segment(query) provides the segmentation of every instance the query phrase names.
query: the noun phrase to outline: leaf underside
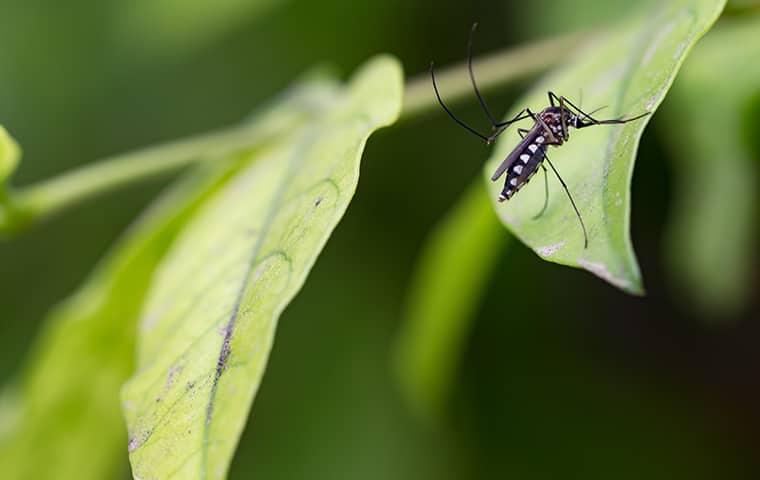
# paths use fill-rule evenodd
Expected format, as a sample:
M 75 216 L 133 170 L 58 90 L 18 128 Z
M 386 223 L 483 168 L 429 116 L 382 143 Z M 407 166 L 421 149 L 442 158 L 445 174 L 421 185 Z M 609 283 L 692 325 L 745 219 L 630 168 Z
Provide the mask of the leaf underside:
M 279 315 L 300 288 L 324 244 L 345 211 L 357 185 L 360 159 L 367 137 L 379 127 L 392 123 L 399 114 L 403 84 L 401 70 L 396 61 L 383 56 L 364 67 L 315 122 L 295 131 L 286 141 L 273 145 L 227 185 L 185 229 L 155 277 L 138 332 L 138 371 L 123 389 L 122 402 L 128 426 L 130 457 L 135 477 L 143 479 L 224 478 L 265 368 Z
M 494 206 L 503 223 L 540 256 L 549 261 L 586 269 L 617 287 L 635 295 L 643 293 L 641 277 L 630 239 L 630 186 L 639 139 L 650 117 L 620 126 L 597 126 L 572 132 L 569 142 L 559 148 L 550 148 L 547 153 L 567 184 L 585 221 L 589 236 L 589 246 L 585 250 L 582 231 L 565 193 L 550 170 L 548 210 L 538 219 L 531 218 L 539 212 L 544 201 L 543 179 L 533 181 L 504 205 L 496 202 L 504 179 L 492 184 L 490 177 L 496 167 L 520 140 L 514 126 L 501 137 L 484 171 Z M 546 78 L 526 95 L 507 118 L 512 118 L 523 106 L 537 112 L 548 106 L 547 90 L 566 96 L 587 112 L 605 106 L 596 118 L 616 118 L 654 111 L 663 99 L 687 53 L 718 17 L 725 4 L 725 0 L 678 0 L 663 4 L 658 2 L 654 10 L 594 39 L 570 59 L 565 66 Z

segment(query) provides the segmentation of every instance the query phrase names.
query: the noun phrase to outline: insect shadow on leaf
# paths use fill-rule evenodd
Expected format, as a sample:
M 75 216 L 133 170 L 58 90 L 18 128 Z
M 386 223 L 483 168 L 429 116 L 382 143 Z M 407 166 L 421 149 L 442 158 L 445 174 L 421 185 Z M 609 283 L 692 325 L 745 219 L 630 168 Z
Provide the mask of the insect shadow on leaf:
M 504 186 L 498 198 L 500 203 L 508 200 L 530 181 L 531 177 L 541 168 L 544 174 L 545 196 L 543 207 L 532 219 L 538 219 L 547 209 L 549 196 L 546 162 L 562 186 L 575 212 L 584 236 L 584 248 L 588 248 L 588 234 L 581 214 L 568 187 L 547 155 L 548 146 L 559 147 L 569 140 L 569 128 L 583 129 L 590 126 L 623 124 L 643 118 L 652 112 L 645 112 L 635 117 L 599 120 L 592 116 L 604 106 L 587 114 L 567 98 L 548 91 L 548 97 L 550 105 L 536 114 L 528 108 L 523 109 L 511 119 L 503 122 L 497 122 L 476 84 L 473 68 L 473 37 L 478 25 L 476 22 L 471 29 L 468 43 L 467 56 L 468 73 L 476 96 L 491 124 L 491 132 L 486 135 L 478 131 L 457 117 L 447 106 L 442 99 L 436 82 L 434 63 L 429 66 L 433 86 L 437 100 L 446 113 L 460 126 L 490 145 L 512 124 L 527 119 L 533 119 L 533 126 L 529 129 L 517 129 L 521 137 L 520 142 L 497 168 L 490 180 L 497 181 L 506 171 L 506 176 Z

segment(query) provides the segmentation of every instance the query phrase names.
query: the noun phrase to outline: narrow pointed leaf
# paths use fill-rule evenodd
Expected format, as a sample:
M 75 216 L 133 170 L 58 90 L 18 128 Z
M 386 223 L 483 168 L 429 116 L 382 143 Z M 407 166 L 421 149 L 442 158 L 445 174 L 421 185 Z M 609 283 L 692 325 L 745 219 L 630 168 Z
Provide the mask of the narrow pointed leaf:
M 181 235 L 154 280 L 138 334 L 138 371 L 122 390 L 123 407 L 129 429 L 129 449 L 134 477 L 144 479 L 224 479 L 265 367 L 279 315 L 300 288 L 327 239 L 345 211 L 357 185 L 360 159 L 367 138 L 375 129 L 393 122 L 399 114 L 402 91 L 402 76 L 398 62 L 383 56 L 363 68 L 318 121 L 293 133 L 288 142 L 274 145 L 238 176 L 206 206 Z
M 504 205 L 496 201 L 503 184 L 490 182 L 490 177 L 496 167 L 519 141 L 515 127 L 501 138 L 485 170 L 494 205 L 502 221 L 525 243 L 545 260 L 586 269 L 619 288 L 639 295 L 643 290 L 639 269 L 630 240 L 630 184 L 639 140 L 649 117 L 635 122 L 618 126 L 599 126 L 571 132 L 570 142 L 558 148 L 550 148 L 548 154 L 569 187 L 588 228 L 589 244 L 585 250 L 582 232 L 570 203 L 560 185 L 550 172 L 550 197 L 547 212 L 536 221 L 532 217 L 541 209 L 544 199 L 543 180 L 533 181 Z M 586 111 L 606 106 L 596 117 L 615 118 L 654 111 L 663 99 L 687 53 L 718 17 L 725 4 L 725 0 L 676 0 L 657 4 L 652 10 L 596 38 L 584 48 L 568 53 L 570 57 L 566 65 L 547 77 L 520 101 L 508 118 L 525 106 L 537 112 L 548 105 L 547 90 L 568 97 Z

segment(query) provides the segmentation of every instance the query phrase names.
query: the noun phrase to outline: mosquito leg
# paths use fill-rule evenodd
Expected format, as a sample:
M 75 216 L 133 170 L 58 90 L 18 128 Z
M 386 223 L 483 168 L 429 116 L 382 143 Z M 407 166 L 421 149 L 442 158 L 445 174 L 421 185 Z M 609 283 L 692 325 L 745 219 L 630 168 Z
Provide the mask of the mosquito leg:
M 561 124 L 563 140 L 566 141 L 569 139 L 569 134 L 567 126 L 567 120 L 566 115 L 567 109 L 564 101 L 566 97 L 560 97 L 560 112 Z
M 474 35 L 478 26 L 477 22 L 473 24 L 469 37 L 467 53 L 468 63 L 468 71 L 470 80 L 477 98 L 481 106 L 493 127 L 493 133 L 488 137 L 491 142 L 505 130 L 511 124 L 530 117 L 525 114 L 524 108 L 515 117 L 510 120 L 498 122 L 492 113 L 478 87 L 475 78 L 473 64 L 473 43 Z
M 513 123 L 524 119 L 531 118 L 531 115 L 527 114 L 526 111 L 528 109 L 523 109 L 514 117 L 510 120 L 503 122 L 494 124 L 494 128 L 500 129 L 503 127 L 507 127 Z
M 599 122 L 598 120 L 594 118 L 589 114 L 585 112 L 578 107 L 574 104 L 568 99 L 563 96 L 559 98 L 563 103 L 568 105 L 575 109 L 577 112 L 592 122 L 596 124 L 600 123 Z
M 556 169 L 553 164 L 545 154 L 544 156 L 545 160 L 546 160 L 553 172 L 560 182 L 568 197 L 579 221 L 583 232 L 584 238 L 584 249 L 588 248 L 588 237 L 586 228 L 581 215 L 571 194 L 566 184 Z
M 493 139 L 486 136 L 480 133 L 455 116 L 452 112 L 446 105 L 443 101 L 440 95 L 437 85 L 435 77 L 434 68 L 434 63 L 431 62 L 430 71 L 433 85 L 436 97 L 438 101 L 441 106 L 445 111 L 455 122 L 468 131 L 476 136 L 480 138 L 488 144 L 492 143 Z
M 593 125 L 614 124 L 623 124 L 637 120 L 651 114 L 651 112 L 645 112 L 642 114 L 629 118 L 624 118 L 603 120 L 599 120 L 593 117 L 592 114 L 606 107 L 601 107 L 589 113 L 582 110 L 565 97 L 560 97 L 563 101 L 574 109 L 582 116 L 588 119 L 591 123 L 586 124 L 576 127 L 578 128 L 582 128 Z
M 469 76 L 478 101 L 485 112 L 491 123 L 495 128 L 498 124 L 498 123 L 488 107 L 484 98 L 481 94 L 476 82 L 473 70 L 473 39 L 478 26 L 476 21 L 472 26 L 469 37 L 467 50 L 468 66 Z
M 601 120 L 584 124 L 579 125 L 577 128 L 579 129 L 597 125 L 623 124 L 638 120 L 646 116 L 651 114 L 653 112 L 645 112 L 645 113 L 629 118 L 628 118 Z
M 553 107 L 557 105 L 556 104 L 555 102 L 559 102 L 559 98 L 554 92 L 550 91 L 549 91 L 547 95 L 551 106 Z
M 546 167 L 542 163 L 541 166 L 544 176 L 545 183 L 544 181 L 545 187 L 545 200 L 542 208 L 536 215 L 531 218 L 535 220 L 542 216 L 545 212 L 548 206 L 549 191 L 548 182 L 548 175 Z
M 630 118 L 625 118 L 605 120 L 601 120 L 596 123 L 600 125 L 607 124 L 623 124 L 631 122 L 642 118 L 651 114 L 653 112 L 645 112 L 641 114 Z
M 491 143 L 507 129 L 511 124 L 516 122 L 530 117 L 530 115 L 523 113 L 527 110 L 525 108 L 514 117 L 510 120 L 501 123 L 495 124 L 493 128 L 493 132 L 488 136 L 489 144 Z
M 527 133 L 529 133 L 529 130 L 521 128 L 518 129 L 518 133 L 522 139 L 523 138 L 524 138 Z

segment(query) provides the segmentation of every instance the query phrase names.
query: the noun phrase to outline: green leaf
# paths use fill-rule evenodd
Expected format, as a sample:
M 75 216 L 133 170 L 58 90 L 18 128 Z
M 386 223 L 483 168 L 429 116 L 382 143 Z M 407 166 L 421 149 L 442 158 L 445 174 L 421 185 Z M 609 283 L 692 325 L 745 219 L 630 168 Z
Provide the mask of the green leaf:
M 664 111 L 667 120 L 662 127 L 671 146 L 671 155 L 676 161 L 676 183 L 672 219 L 667 238 L 667 251 L 672 274 L 677 286 L 687 295 L 687 304 L 709 316 L 723 316 L 735 313 L 745 305 L 751 293 L 751 278 L 755 255 L 758 212 L 758 181 L 756 155 L 751 148 L 759 123 L 749 110 L 760 94 L 760 36 L 760 15 L 723 22 L 703 40 L 690 57 L 677 81 Z
M 570 142 L 557 149 L 550 149 L 548 154 L 569 187 L 585 220 L 589 236 L 588 248 L 584 249 L 583 236 L 574 212 L 563 190 L 550 171 L 550 195 L 548 209 L 540 219 L 531 219 L 540 210 L 544 200 L 543 180 L 534 181 L 506 204 L 496 202 L 504 179 L 492 184 L 490 178 L 496 167 L 519 141 L 515 126 L 503 135 L 485 169 L 493 204 L 503 222 L 526 244 L 545 260 L 585 269 L 627 292 L 638 294 L 643 292 L 640 274 L 629 236 L 630 210 L 630 185 L 638 142 L 648 118 L 620 126 L 600 126 L 572 132 Z M 636 115 L 646 111 L 654 111 L 663 99 L 688 51 L 716 20 L 725 4 L 725 0 L 677 0 L 665 3 L 657 3 L 653 10 L 598 37 L 571 57 L 565 66 L 543 80 L 517 105 L 539 111 L 549 104 L 545 93 L 550 90 L 575 100 L 585 111 L 607 106 L 598 116 L 605 118 Z
M 345 211 L 357 185 L 360 159 L 367 138 L 375 129 L 393 122 L 399 114 L 403 86 L 401 68 L 395 60 L 382 56 L 363 68 L 318 121 L 293 133 L 287 143 L 273 145 L 217 195 L 184 230 L 155 277 L 138 334 L 138 371 L 124 387 L 122 399 L 129 432 L 129 452 L 135 478 L 224 478 L 266 365 L 279 315 L 301 287 L 316 258 Z
M 332 99 L 335 87 L 331 82 L 313 80 L 305 83 L 251 119 L 249 154 L 214 159 L 189 175 L 160 199 L 132 228 L 126 236 L 103 261 L 80 291 L 50 315 L 28 359 L 18 388 L 10 388 L 0 399 L 0 477 L 38 480 L 57 479 L 97 480 L 116 477 L 125 466 L 127 437 L 120 409 L 119 392 L 134 368 L 135 328 L 152 276 L 180 230 L 214 192 L 218 190 L 239 167 L 240 161 L 255 158 L 254 153 L 315 114 L 328 99 Z
M 9 178 L 14 172 L 18 164 L 21 152 L 18 145 L 4 127 L 0 126 L 0 234 L 3 233 L 4 227 L 9 221 L 14 212 L 10 201 L 7 182 Z
M 491 209 L 486 191 L 478 180 L 466 193 L 436 229 L 424 246 L 421 258 L 414 272 L 405 310 L 403 328 L 396 346 L 396 366 L 404 394 L 417 414 L 429 420 L 436 420 L 443 410 L 454 382 L 469 330 L 487 281 L 498 258 L 506 248 L 508 238 Z
M 15 170 L 19 160 L 20 154 L 20 149 L 17 144 L 4 127 L 0 126 L 0 192 L 5 188 L 5 183 Z
M 21 390 L 20 412 L 0 447 L 0 468 L 3 478 L 68 479 L 92 479 L 111 478 L 121 463 L 125 434 L 119 409 L 119 388 L 133 369 L 134 328 L 142 297 L 151 274 L 179 227 L 198 205 L 198 201 L 217 183 L 205 175 L 188 180 L 174 190 L 166 200 L 143 220 L 96 272 L 81 291 L 52 313 L 28 363 Z

